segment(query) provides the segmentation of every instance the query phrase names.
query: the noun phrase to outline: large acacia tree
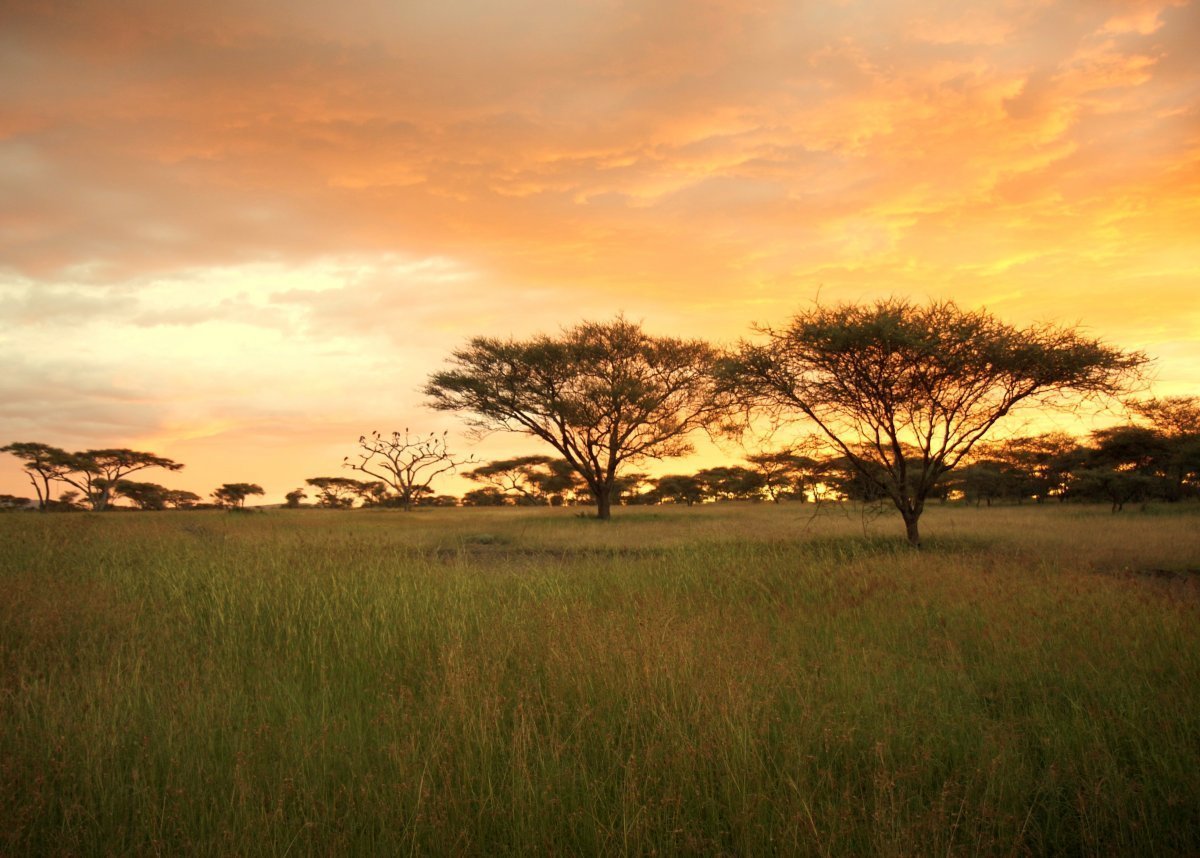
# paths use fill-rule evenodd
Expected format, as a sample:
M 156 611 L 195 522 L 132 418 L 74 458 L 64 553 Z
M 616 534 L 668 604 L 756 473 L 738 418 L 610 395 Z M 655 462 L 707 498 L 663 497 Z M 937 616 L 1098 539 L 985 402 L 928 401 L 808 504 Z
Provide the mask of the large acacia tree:
M 449 368 L 432 375 L 424 389 L 435 409 L 462 412 L 479 432 L 504 431 L 528 434 L 545 441 L 568 461 L 590 489 L 600 520 L 610 519 L 615 486 L 623 465 L 634 460 L 684 455 L 692 449 L 687 436 L 713 419 L 720 409 L 710 373 L 717 356 L 712 348 L 702 341 L 650 336 L 636 323 L 619 318 L 609 322 L 584 322 L 555 336 L 544 335 L 521 341 L 477 337 L 451 355 Z
M 964 310 L 951 301 L 919 305 L 891 298 L 868 305 L 816 306 L 795 316 L 785 328 L 759 327 L 766 342 L 746 343 L 721 368 L 726 385 L 748 405 L 763 409 L 776 418 L 805 418 L 813 424 L 866 482 L 874 485 L 898 508 L 911 544 L 920 545 L 918 521 L 935 486 L 997 422 L 1021 405 L 1062 405 L 1092 396 L 1121 394 L 1146 361 L 1144 354 L 1124 352 L 1069 328 L 1041 325 L 1020 329 L 1001 322 L 984 310 Z

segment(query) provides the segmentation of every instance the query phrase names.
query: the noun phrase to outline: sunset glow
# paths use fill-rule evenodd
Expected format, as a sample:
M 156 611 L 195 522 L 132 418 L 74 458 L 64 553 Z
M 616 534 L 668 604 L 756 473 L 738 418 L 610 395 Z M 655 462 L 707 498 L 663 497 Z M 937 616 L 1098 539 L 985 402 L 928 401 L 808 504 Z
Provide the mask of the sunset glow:
M 219 482 L 256 481 L 273 503 L 309 477 L 336 473 L 363 431 L 451 431 L 457 449 L 485 458 L 531 449 L 516 437 L 469 441 L 455 417 L 425 409 L 419 386 L 470 335 L 519 336 L 622 313 L 654 332 L 732 342 L 810 302 L 899 296 L 985 306 L 1008 323 L 1062 322 L 1155 358 L 1155 394 L 1200 395 L 1200 2 L 824 2 L 581 2 L 227 0 L 193 3 L 9 0 L 0 19 L 0 407 L 0 442 L 41 441 L 66 448 L 132 446 L 186 463 L 184 472 L 141 476 L 206 496 Z M 0 456 L 0 492 L 29 495 L 18 461 Z

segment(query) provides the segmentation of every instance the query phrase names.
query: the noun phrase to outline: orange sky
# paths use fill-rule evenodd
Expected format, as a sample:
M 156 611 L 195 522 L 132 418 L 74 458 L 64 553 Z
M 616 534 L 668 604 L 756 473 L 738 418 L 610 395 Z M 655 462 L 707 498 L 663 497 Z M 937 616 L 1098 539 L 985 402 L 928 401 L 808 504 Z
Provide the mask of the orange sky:
M 724 2 L 305 0 L 75 0 L 4 0 L 0 15 L 0 442 L 36 440 L 71 448 L 132 445 L 187 463 L 179 474 L 145 472 L 145 478 L 205 494 L 222 481 L 260 482 L 274 501 L 308 477 L 335 473 L 363 430 L 452 430 L 455 446 L 486 458 L 528 449 L 511 436 L 472 446 L 454 417 L 424 410 L 418 388 L 451 349 L 471 334 L 520 335 L 623 311 L 653 331 L 735 341 L 754 322 L 781 322 L 803 302 L 869 299 L 890 294 L 987 306 L 1006 321 L 1082 323 L 1090 332 L 1157 358 L 1157 393 L 1200 395 L 1200 63 L 1198 2 Z M 1 457 L 0 492 L 30 494 L 15 459 Z

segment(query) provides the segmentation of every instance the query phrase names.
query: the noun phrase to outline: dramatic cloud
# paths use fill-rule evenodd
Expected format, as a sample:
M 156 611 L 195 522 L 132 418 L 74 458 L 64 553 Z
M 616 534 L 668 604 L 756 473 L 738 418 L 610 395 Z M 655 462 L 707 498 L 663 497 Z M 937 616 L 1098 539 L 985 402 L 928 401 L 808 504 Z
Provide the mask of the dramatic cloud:
M 75 438 L 69 422 L 110 443 L 218 437 L 228 452 L 260 443 L 295 452 L 296 477 L 337 464 L 301 461 L 297 424 L 319 445 L 374 416 L 386 424 L 434 425 L 414 392 L 448 349 L 473 333 L 518 334 L 623 311 L 653 328 L 734 340 L 754 321 L 776 321 L 819 292 L 826 301 L 895 294 L 986 304 L 1011 321 L 1080 321 L 1112 341 L 1158 354 L 1165 393 L 1194 393 L 1200 385 L 1200 308 L 1191 296 L 1200 270 L 1200 72 L 1194 58 L 1200 6 L 1194 2 L 1119 0 L 791 4 L 780 0 L 625 0 L 405 3 L 376 0 L 226 0 L 192 3 L 9 0 L 0 39 L 0 356 L 10 366 L 0 437 Z M 121 408 L 120 390 L 137 390 L 138 408 Z

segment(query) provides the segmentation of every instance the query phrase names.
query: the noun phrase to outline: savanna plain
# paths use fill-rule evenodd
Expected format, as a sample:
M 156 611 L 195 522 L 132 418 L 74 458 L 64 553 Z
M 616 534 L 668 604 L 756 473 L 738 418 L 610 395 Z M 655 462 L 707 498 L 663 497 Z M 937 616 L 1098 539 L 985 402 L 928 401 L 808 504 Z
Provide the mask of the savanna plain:
M 605 524 L 564 509 L 107 513 L 0 515 L 0 853 L 8 855 L 618 854 L 843 855 L 1198 854 L 1200 845 L 1200 507 L 1187 503 L 1126 510 L 1064 504 L 984 508 L 938 505 L 923 518 L 926 547 L 909 549 L 898 517 L 848 505 L 732 504 L 621 509 Z

